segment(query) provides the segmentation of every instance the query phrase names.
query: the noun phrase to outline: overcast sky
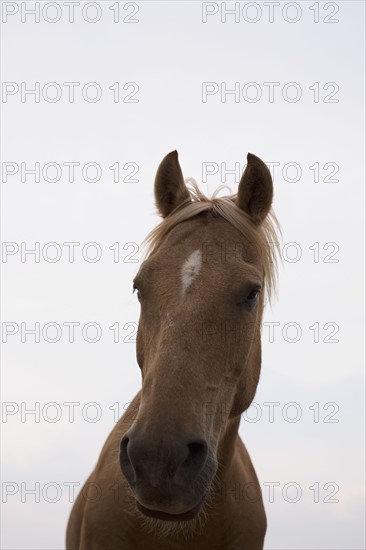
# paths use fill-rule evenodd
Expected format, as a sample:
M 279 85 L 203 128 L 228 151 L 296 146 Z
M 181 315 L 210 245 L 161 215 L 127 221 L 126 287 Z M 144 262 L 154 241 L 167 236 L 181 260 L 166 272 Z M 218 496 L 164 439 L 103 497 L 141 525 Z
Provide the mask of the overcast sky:
M 2 394 L 3 402 L 2 549 L 63 549 L 65 528 L 71 506 L 67 483 L 83 483 L 95 464 L 101 448 L 118 415 L 139 389 L 140 378 L 135 356 L 134 336 L 140 308 L 131 291 L 132 279 L 139 266 L 141 241 L 158 221 L 153 202 L 153 181 L 160 159 L 173 148 L 178 150 L 184 175 L 194 177 L 206 193 L 225 182 L 235 193 L 248 150 L 261 157 L 274 170 L 275 207 L 283 232 L 278 298 L 265 311 L 263 334 L 263 371 L 255 402 L 239 428 L 261 481 L 268 522 L 266 550 L 360 550 L 365 548 L 363 521 L 363 342 L 364 56 L 364 2 L 227 2 L 225 8 L 238 10 L 230 15 L 219 2 L 104 2 L 68 6 L 60 3 L 2 2 L 3 261 L 3 343 Z M 39 419 L 25 411 L 39 406 Z M 75 421 L 70 422 L 70 404 L 74 402 Z M 276 482 L 273 500 L 268 488 Z

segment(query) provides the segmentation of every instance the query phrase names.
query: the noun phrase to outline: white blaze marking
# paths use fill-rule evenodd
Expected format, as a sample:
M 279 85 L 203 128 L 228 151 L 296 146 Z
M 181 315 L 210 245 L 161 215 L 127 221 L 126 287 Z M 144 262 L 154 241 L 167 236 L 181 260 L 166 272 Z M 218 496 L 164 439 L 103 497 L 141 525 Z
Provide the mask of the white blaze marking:
M 182 290 L 183 294 L 200 272 L 202 265 L 202 255 L 200 250 L 195 250 L 184 263 L 181 270 Z

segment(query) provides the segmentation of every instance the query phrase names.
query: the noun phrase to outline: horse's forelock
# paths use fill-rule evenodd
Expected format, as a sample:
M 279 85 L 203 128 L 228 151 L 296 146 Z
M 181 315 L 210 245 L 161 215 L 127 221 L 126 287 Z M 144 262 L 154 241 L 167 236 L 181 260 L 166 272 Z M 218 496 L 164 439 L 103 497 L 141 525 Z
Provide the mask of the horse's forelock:
M 260 226 L 255 225 L 247 214 L 236 205 L 236 195 L 217 196 L 220 191 L 228 186 L 223 185 L 217 188 L 210 199 L 201 191 L 193 178 L 187 178 L 186 183 L 191 197 L 174 210 L 157 226 L 149 233 L 143 243 L 146 248 L 145 257 L 147 258 L 157 250 L 168 233 L 181 222 L 191 219 L 203 212 L 211 212 L 223 218 L 243 234 L 248 241 L 259 251 L 265 277 L 266 292 L 269 300 L 276 290 L 278 249 L 278 239 L 281 232 L 279 224 L 272 209 Z

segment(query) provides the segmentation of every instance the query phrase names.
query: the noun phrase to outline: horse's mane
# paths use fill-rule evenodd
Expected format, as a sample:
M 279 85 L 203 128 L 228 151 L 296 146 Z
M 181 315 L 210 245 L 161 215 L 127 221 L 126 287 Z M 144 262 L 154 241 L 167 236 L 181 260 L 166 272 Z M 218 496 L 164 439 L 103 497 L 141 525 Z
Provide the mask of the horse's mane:
M 190 197 L 175 209 L 158 225 L 150 232 L 144 241 L 146 248 L 146 258 L 154 253 L 161 244 L 166 235 L 178 224 L 194 217 L 203 212 L 209 211 L 225 219 L 243 234 L 252 246 L 259 252 L 263 267 L 266 292 L 269 299 L 276 289 L 277 271 L 278 237 L 281 233 L 280 226 L 272 209 L 260 226 L 255 225 L 247 214 L 236 205 L 237 194 L 219 197 L 218 193 L 227 186 L 222 185 L 215 190 L 211 199 L 204 195 L 193 178 L 189 178 L 185 181 Z

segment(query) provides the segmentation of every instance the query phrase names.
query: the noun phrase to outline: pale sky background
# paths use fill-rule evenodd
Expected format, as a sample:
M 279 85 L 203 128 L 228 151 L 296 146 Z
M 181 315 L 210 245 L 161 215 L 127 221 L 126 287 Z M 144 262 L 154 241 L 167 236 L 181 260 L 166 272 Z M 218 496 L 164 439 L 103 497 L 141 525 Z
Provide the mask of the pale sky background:
M 140 264 L 124 261 L 158 221 L 153 202 L 153 181 L 160 159 L 172 149 L 178 149 L 184 176 L 194 176 L 205 192 L 212 192 L 222 181 L 220 171 L 202 183 L 203 162 L 244 167 L 247 151 L 276 164 L 274 209 L 283 227 L 283 244 L 289 255 L 280 269 L 278 298 L 265 311 L 262 376 L 250 417 L 262 411 L 257 423 L 243 419 L 240 430 L 261 481 L 268 520 L 266 550 L 364 550 L 364 529 L 363 282 L 364 122 L 364 2 L 315 2 L 280 3 L 269 23 L 269 6 L 256 1 L 258 20 L 255 24 L 230 16 L 222 23 L 220 11 L 202 22 L 202 2 L 156 2 L 120 3 L 120 23 L 113 23 L 112 1 L 100 2 L 101 19 L 93 24 L 82 19 L 81 6 L 75 8 L 75 23 L 68 23 L 68 9 L 59 1 L 60 21 L 52 23 L 21 13 L 21 4 L 34 8 L 34 2 L 2 2 L 2 9 L 19 11 L 2 22 L 2 81 L 30 88 L 56 81 L 63 95 L 55 104 L 29 95 L 23 103 L 20 92 L 2 99 L 3 170 L 20 169 L 3 183 L 2 241 L 32 248 L 52 242 L 58 243 L 63 256 L 55 263 L 29 256 L 22 263 L 20 252 L 3 258 L 3 332 L 19 328 L 3 345 L 2 398 L 9 415 L 2 417 L 2 549 L 62 549 L 70 506 L 66 482 L 83 483 L 95 464 L 100 450 L 114 423 L 113 403 L 118 403 L 121 411 L 141 386 L 134 343 L 123 342 L 138 321 L 139 307 L 130 285 Z M 255 82 L 263 96 L 255 103 L 217 93 L 202 101 L 202 82 L 216 83 L 218 89 Z M 31 174 L 21 181 L 21 162 L 29 167 L 55 162 L 63 168 L 59 182 L 35 181 Z M 21 322 L 29 329 L 38 321 L 41 328 L 53 321 L 63 329 L 58 342 L 50 343 L 53 328 L 36 344 L 32 335 L 21 338 Z M 135 103 L 115 103 L 109 87 L 118 81 L 123 98 L 135 88 L 122 89 L 127 82 L 139 85 Z M 99 102 L 89 104 L 79 92 L 89 82 L 97 82 L 103 94 Z M 89 242 L 97 242 L 103 254 L 99 262 L 85 262 L 80 249 Z M 81 328 L 92 321 L 103 330 L 99 341 L 91 344 L 82 338 Z M 91 161 L 103 169 L 99 182 L 84 180 L 80 168 Z M 89 402 L 97 402 L 103 415 L 95 424 L 82 417 L 81 410 Z M 281 492 L 287 483 L 297 483 L 303 493 L 296 503 L 287 502 Z M 303 332 L 298 342 L 287 342 L 281 330 L 289 323 L 297 323 Z M 303 94 L 297 103 L 283 100 L 282 91 L 293 81 Z M 122 179 L 138 165 L 135 181 L 114 182 L 110 166 L 119 163 Z M 34 408 L 35 401 L 45 412 L 38 423 L 29 414 L 22 423 L 21 410 Z M 79 242 L 74 263 L 69 263 L 66 242 Z M 79 162 L 74 182 L 68 181 L 66 162 Z M 68 102 L 66 82 L 79 82 L 73 103 Z M 287 163 L 298 163 L 302 176 L 297 182 L 292 170 L 282 172 Z M 74 344 L 69 342 L 66 322 L 77 322 Z M 296 413 L 290 403 L 295 401 L 302 417 L 294 424 L 283 419 Z M 66 402 L 78 402 L 73 423 L 69 421 Z M 43 409 L 50 401 L 58 404 L 61 419 L 51 423 L 56 408 Z M 121 260 L 115 264 L 110 246 L 119 242 Z M 287 243 L 295 243 L 302 256 L 296 263 L 288 261 L 295 249 Z M 120 323 L 120 342 L 115 344 L 110 326 Z M 268 100 L 268 82 L 277 82 L 273 103 Z M 268 335 L 269 322 L 279 323 L 272 343 Z M 121 22 L 137 6 L 136 23 Z M 40 486 L 40 502 L 24 491 Z M 270 421 L 267 402 L 276 402 L 274 422 Z M 238 176 L 228 175 L 226 183 L 235 191 Z M 59 501 L 49 502 L 56 495 L 49 483 L 60 486 Z M 279 483 L 270 503 L 268 484 Z M 56 18 L 56 9 L 52 6 L 44 17 Z M 319 502 L 314 502 L 314 485 L 319 488 Z M 319 342 L 313 342 L 315 327 L 319 327 Z M 297 22 L 285 21 L 301 13 Z M 219 10 L 221 3 L 211 3 L 211 8 Z M 335 502 L 323 502 L 334 493 Z M 319 182 L 313 176 L 319 165 Z M 287 339 L 295 338 L 290 326 Z M 313 101 L 318 86 L 319 102 Z M 86 16 L 95 17 L 91 7 Z M 319 423 L 313 420 L 318 409 Z

